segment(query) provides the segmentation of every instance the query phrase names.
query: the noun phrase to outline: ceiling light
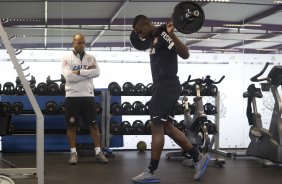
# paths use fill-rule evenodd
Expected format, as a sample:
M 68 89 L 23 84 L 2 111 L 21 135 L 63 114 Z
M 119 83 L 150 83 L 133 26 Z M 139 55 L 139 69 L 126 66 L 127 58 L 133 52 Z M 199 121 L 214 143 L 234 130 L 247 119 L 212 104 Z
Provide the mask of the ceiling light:
M 204 38 L 206 39 L 202 38 L 188 38 L 185 40 L 192 41 L 215 41 L 213 39 L 209 38 Z
M 255 50 L 262 51 L 278 51 L 278 49 L 257 49 Z
M 1 22 L 9 22 L 7 21 L 14 22 L 39 22 L 43 20 L 41 19 L 34 19 L 28 18 L 30 19 L 18 18 L 7 18 L 3 19 L 4 18 L 0 19 Z
M 162 25 L 167 23 L 164 22 L 152 22 L 152 24 L 157 25 Z
M 191 1 L 204 2 L 220 2 L 218 3 L 230 2 L 230 0 L 193 0 Z
M 255 39 L 246 39 L 244 40 L 255 41 L 271 41 L 271 39 L 257 39 L 253 38 Z
M 211 50 L 216 51 L 229 52 L 237 52 L 240 50 L 238 49 L 213 49 Z
M 282 1 L 275 1 L 272 3 L 281 4 L 282 4 Z
M 223 24 L 223 26 L 228 27 L 260 27 L 263 25 L 259 24 Z

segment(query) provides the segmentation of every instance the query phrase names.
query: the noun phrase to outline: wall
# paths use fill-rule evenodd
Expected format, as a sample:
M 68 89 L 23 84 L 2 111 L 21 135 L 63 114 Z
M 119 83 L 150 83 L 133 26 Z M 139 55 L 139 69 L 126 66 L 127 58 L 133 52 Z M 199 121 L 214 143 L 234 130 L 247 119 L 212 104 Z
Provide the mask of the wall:
M 212 79 L 220 79 L 223 74 L 225 78 L 218 86 L 221 95 L 220 134 L 220 148 L 242 148 L 247 147 L 249 140 L 248 135 L 249 127 L 245 116 L 246 100 L 241 97 L 243 93 L 251 82 L 249 79 L 263 68 L 265 62 L 269 61 L 275 64 L 279 64 L 282 59 L 282 55 L 258 55 L 236 54 L 210 54 L 192 53 L 190 59 L 186 60 L 180 60 L 179 69 L 180 82 L 184 82 L 190 74 L 193 78 L 204 77 L 210 74 Z M 147 53 L 143 52 L 124 52 L 120 53 L 116 52 L 105 53 L 101 52 L 90 52 L 95 55 L 101 69 L 101 76 L 93 81 L 96 88 L 106 88 L 110 82 L 115 81 L 121 85 L 125 82 L 129 81 L 135 84 L 139 82 L 146 84 L 151 82 L 150 66 L 149 66 Z M 24 72 L 36 76 L 37 83 L 41 82 L 45 82 L 47 76 L 50 75 L 52 79 L 59 79 L 61 72 L 60 68 L 61 66 L 60 59 L 64 52 L 60 51 L 24 51 L 16 57 L 21 61 L 24 60 L 23 68 L 29 66 L 29 69 Z M 16 77 L 16 72 L 8 58 L 9 58 L 5 51 L 0 51 L 0 84 L 9 81 L 14 82 Z M 265 128 L 269 126 L 268 122 L 272 112 L 266 108 L 265 101 L 269 106 L 273 105 L 273 101 L 269 93 L 264 93 L 264 98 L 258 102 L 259 110 L 262 114 Z M 125 148 L 135 148 L 135 142 L 141 139 L 149 140 L 150 137 L 135 137 L 125 138 Z M 167 140 L 165 147 L 174 147 L 175 145 L 169 140 Z M 131 99 L 129 100 L 135 101 L 135 98 Z M 214 99 L 205 99 L 208 101 Z M 268 68 L 267 73 L 271 67 Z

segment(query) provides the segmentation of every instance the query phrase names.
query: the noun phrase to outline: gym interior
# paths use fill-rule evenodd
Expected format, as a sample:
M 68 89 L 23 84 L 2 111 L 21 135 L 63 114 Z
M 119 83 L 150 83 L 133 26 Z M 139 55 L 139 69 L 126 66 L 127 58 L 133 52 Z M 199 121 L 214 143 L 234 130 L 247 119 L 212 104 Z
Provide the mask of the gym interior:
M 33 184 L 91 184 L 132 183 L 131 178 L 148 166 L 151 154 L 151 143 L 150 120 L 147 103 L 151 97 L 152 80 L 150 66 L 150 58 L 146 41 L 133 37 L 132 23 L 135 16 L 141 14 L 147 15 L 156 27 L 173 20 L 175 34 L 189 49 L 190 55 L 188 59 L 178 58 L 178 74 L 182 87 L 182 92 L 175 107 L 174 126 L 185 133 L 188 139 L 194 140 L 200 151 L 212 155 L 206 172 L 198 182 L 193 180 L 194 171 L 191 159 L 173 140 L 166 136 L 159 167 L 161 184 L 183 183 L 234 184 L 240 182 L 246 184 L 281 183 L 282 145 L 282 106 L 281 102 L 282 66 L 282 28 L 281 19 L 282 1 L 270 0 L 189 0 L 185 1 L 173 0 L 107 0 L 103 1 L 73 0 L 0 0 L 0 94 L 1 110 L 0 123 L 0 183 Z M 79 157 L 79 164 L 74 166 L 68 164 L 69 150 L 64 119 L 65 82 L 61 70 L 61 61 L 63 56 L 72 51 L 72 40 L 75 33 L 85 34 L 85 52 L 94 55 L 101 71 L 100 76 L 93 80 L 97 110 L 97 117 L 100 133 L 102 150 L 109 160 L 108 164 L 95 163 L 94 152 L 88 129 L 82 125 L 77 127 L 77 146 Z M 192 129 L 187 120 L 187 116 L 191 117 L 191 122 L 199 125 L 197 129 Z

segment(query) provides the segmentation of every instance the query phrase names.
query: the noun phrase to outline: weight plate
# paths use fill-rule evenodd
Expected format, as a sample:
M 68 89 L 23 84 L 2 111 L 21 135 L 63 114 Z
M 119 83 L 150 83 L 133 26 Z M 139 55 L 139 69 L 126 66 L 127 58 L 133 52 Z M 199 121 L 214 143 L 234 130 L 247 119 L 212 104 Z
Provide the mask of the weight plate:
M 184 1 L 186 2 L 181 2 L 176 5 L 172 16 L 172 21 L 176 29 L 180 32 L 186 34 L 190 34 L 198 31 L 202 26 L 205 20 L 205 15 L 203 10 L 201 6 L 194 2 L 190 2 Z
M 138 34 L 133 30 L 130 35 L 130 40 L 131 44 L 135 49 L 139 50 L 144 51 L 148 49 L 149 49 L 151 42 L 151 41 L 152 40 L 148 39 L 141 40 Z

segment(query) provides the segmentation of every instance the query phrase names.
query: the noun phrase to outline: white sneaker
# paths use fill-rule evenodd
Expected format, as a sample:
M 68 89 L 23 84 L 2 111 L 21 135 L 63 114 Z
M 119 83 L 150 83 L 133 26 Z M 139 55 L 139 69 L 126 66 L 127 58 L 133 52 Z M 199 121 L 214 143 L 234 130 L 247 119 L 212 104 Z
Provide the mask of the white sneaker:
M 146 168 L 143 172 L 136 176 L 132 178 L 132 181 L 136 183 L 159 183 L 160 181 L 160 179 L 157 173 L 154 174 L 150 173 L 150 172 L 148 168 Z
M 202 177 L 206 170 L 210 159 L 210 156 L 207 154 L 202 154 L 202 152 L 199 156 L 200 160 L 199 161 L 195 163 L 194 167 L 195 167 L 196 172 L 194 176 L 194 180 L 198 180 Z
M 78 157 L 76 153 L 74 151 L 73 154 L 72 152 L 69 160 L 69 164 L 72 165 L 77 165 L 78 159 Z
M 101 163 L 106 163 L 104 164 L 108 163 L 108 160 L 103 153 L 103 152 L 100 151 L 96 156 L 96 161 L 97 161 Z

